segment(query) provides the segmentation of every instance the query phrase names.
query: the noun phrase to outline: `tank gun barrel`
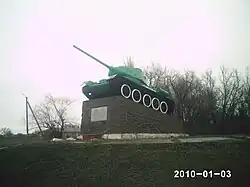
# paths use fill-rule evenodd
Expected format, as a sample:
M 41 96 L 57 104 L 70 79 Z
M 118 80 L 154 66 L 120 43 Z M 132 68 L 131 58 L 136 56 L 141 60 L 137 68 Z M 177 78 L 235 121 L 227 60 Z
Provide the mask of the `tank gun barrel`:
M 90 54 L 84 51 L 78 47 L 74 45 L 72 46 L 77 49 L 89 57 L 93 59 L 101 64 L 109 69 L 111 69 L 111 67 L 100 60 L 96 58 Z

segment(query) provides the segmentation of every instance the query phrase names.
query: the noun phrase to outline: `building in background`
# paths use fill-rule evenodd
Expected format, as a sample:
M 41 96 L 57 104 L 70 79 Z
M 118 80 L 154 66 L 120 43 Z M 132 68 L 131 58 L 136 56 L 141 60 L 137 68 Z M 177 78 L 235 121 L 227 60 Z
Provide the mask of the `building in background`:
M 43 135 L 44 137 L 57 138 L 62 136 L 63 134 L 63 138 L 73 137 L 74 138 L 80 135 L 80 125 L 67 122 L 64 126 L 63 133 L 61 131 L 61 127 L 56 127 L 53 129 L 44 129 L 43 131 Z M 40 135 L 41 134 L 40 131 L 36 131 L 32 134 Z
M 80 135 L 80 127 L 78 126 L 73 125 L 71 126 L 72 125 L 67 125 L 64 129 L 64 137 L 76 137 Z

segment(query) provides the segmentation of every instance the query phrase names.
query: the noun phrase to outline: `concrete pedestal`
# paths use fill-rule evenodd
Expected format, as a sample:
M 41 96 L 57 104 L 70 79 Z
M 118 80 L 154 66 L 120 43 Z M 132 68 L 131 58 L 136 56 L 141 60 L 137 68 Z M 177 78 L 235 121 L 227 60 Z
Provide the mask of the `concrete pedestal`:
M 136 103 L 129 99 L 126 99 L 121 96 L 112 97 L 90 100 L 83 102 L 82 111 L 83 111 L 82 115 L 81 134 L 92 134 L 115 133 L 183 133 L 183 125 L 181 121 L 175 116 L 170 116 L 154 110 L 152 108 L 148 108 L 141 104 Z

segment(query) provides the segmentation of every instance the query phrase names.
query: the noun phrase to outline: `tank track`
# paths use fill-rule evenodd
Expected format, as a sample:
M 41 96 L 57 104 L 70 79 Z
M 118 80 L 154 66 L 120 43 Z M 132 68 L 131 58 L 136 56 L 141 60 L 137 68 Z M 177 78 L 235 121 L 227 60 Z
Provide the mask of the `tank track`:
M 141 104 L 148 108 L 151 108 L 164 114 L 172 115 L 174 110 L 174 102 L 172 99 L 164 97 L 159 95 L 153 90 L 152 89 L 145 86 L 138 85 L 129 80 L 124 77 L 117 75 L 115 77 L 108 79 L 109 86 L 109 90 L 111 90 L 107 93 L 98 94 L 96 93 L 92 93 L 91 96 L 84 91 L 84 86 L 83 89 L 83 93 L 90 99 L 94 99 L 98 98 L 115 96 L 122 95 L 124 98 L 129 99 L 136 103 Z M 96 91 L 91 91 L 94 92 L 98 92 Z

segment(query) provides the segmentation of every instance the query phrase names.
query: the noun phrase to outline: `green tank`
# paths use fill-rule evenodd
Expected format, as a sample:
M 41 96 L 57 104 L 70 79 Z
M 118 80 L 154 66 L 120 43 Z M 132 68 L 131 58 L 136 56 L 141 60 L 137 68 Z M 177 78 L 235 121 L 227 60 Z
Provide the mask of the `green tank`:
M 85 82 L 82 88 L 83 93 L 89 100 L 94 99 L 115 96 L 122 95 L 125 99 L 130 99 L 136 103 L 144 105 L 146 107 L 151 108 L 160 112 L 164 114 L 172 115 L 174 110 L 175 103 L 170 94 L 166 91 L 162 89 L 153 89 L 147 85 L 147 80 L 142 70 L 138 68 L 134 68 L 123 66 L 114 67 L 110 66 L 103 62 L 86 52 L 74 45 L 72 46 L 86 55 L 98 62 L 109 69 L 108 79 L 103 79 L 98 82 L 94 82 L 90 81 Z

